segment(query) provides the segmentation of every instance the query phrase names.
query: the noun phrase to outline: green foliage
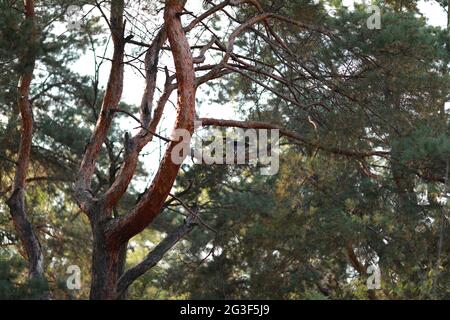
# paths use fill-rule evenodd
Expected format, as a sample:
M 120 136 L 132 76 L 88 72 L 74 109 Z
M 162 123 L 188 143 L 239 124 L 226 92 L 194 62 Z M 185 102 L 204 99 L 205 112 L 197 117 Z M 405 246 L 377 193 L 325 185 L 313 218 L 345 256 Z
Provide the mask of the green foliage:
M 40 299 L 44 293 L 48 290 L 48 286 L 46 282 L 38 279 L 32 280 L 27 280 L 26 276 L 26 265 L 24 260 L 14 255 L 5 254 L 3 249 L 0 253 L 0 300 L 15 299 L 23 299 L 27 300 Z

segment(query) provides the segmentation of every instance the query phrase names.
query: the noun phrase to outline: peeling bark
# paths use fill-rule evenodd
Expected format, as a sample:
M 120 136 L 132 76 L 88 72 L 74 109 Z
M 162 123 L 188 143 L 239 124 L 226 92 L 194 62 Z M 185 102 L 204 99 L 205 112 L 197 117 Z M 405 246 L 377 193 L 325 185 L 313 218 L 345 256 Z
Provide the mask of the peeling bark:
M 183 12 L 186 0 L 165 0 L 164 25 L 150 45 L 132 41 L 130 37 L 124 38 L 124 24 L 123 20 L 124 0 L 112 0 L 111 5 L 110 28 L 114 44 L 114 50 L 109 78 L 100 114 L 90 141 L 84 154 L 75 186 L 75 193 L 79 206 L 89 217 L 94 238 L 92 264 L 91 299 L 111 299 L 124 298 L 128 287 L 135 279 L 159 261 L 166 252 L 191 230 L 192 225 L 188 223 L 166 238 L 142 263 L 123 273 L 127 241 L 146 228 L 161 211 L 177 177 L 180 166 L 172 161 L 172 153 L 181 141 L 169 141 L 163 158 L 150 187 L 128 213 L 119 217 L 113 215 L 114 209 L 126 191 L 135 173 L 140 152 L 153 138 L 163 113 L 164 108 L 173 90 L 178 89 L 177 111 L 174 130 L 185 130 L 192 136 L 194 128 L 196 88 L 201 84 L 234 71 L 228 60 L 232 59 L 238 61 L 232 51 L 234 43 L 238 36 L 255 24 L 262 22 L 268 26 L 267 19 L 272 18 L 312 30 L 312 27 L 274 14 L 264 12 L 244 23 L 229 37 L 228 46 L 222 45 L 215 37 L 206 45 L 201 47 L 200 55 L 194 60 L 186 34 L 206 18 L 228 5 L 232 5 L 231 1 L 225 0 L 193 20 L 187 27 L 183 28 L 180 18 Z M 115 111 L 130 114 L 117 108 L 121 97 L 123 82 L 124 47 L 126 42 L 148 47 L 145 58 L 146 76 L 146 87 L 142 99 L 139 119 L 131 115 L 140 124 L 141 130 L 134 136 L 125 138 L 124 158 L 120 170 L 112 175 L 109 188 L 100 198 L 94 198 L 90 190 L 93 175 L 101 148 L 106 139 Z M 176 70 L 175 76 L 170 76 L 167 70 L 164 91 L 153 112 L 153 105 L 158 69 L 158 56 L 168 38 Z M 196 79 L 194 62 L 203 62 L 205 53 L 215 44 L 225 53 L 221 63 L 215 65 L 198 67 L 197 71 L 209 71 Z M 255 123 L 225 122 L 225 120 L 214 120 L 212 125 L 247 127 L 278 128 L 274 125 Z M 349 156 L 365 157 L 375 153 L 358 153 L 335 148 L 328 151 Z M 281 133 L 294 140 L 313 145 L 297 134 L 280 128 Z M 250 1 L 254 6 L 257 1 Z M 380 151 L 377 155 L 385 156 Z M 257 6 L 259 12 L 263 10 Z

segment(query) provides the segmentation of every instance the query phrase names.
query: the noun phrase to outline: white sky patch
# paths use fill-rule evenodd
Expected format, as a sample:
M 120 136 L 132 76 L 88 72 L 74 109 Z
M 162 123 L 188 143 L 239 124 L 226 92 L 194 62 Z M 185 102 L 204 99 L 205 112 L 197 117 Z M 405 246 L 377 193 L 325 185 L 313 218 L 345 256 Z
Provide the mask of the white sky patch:
M 433 26 L 446 28 L 447 24 L 447 15 L 444 9 L 435 1 L 425 1 L 423 0 L 418 2 L 417 6 L 419 10 L 427 19 L 427 23 Z M 360 4 L 365 3 L 368 5 L 372 2 L 369 0 L 342 0 L 342 5 L 350 10 L 354 10 L 356 4 Z
M 443 8 L 435 1 L 420 1 L 418 4 L 418 8 L 423 15 L 427 18 L 427 23 L 433 26 L 445 28 L 447 25 L 447 14 Z
M 450 114 L 450 102 L 446 102 L 444 106 L 445 110 L 446 113 Z

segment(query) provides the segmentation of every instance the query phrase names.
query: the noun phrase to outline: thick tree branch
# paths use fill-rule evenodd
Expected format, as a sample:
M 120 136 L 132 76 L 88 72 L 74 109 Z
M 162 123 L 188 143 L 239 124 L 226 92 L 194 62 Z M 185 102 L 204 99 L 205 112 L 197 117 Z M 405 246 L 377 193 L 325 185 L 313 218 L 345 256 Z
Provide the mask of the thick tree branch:
M 177 112 L 174 130 L 184 129 L 192 135 L 194 128 L 195 104 L 195 97 L 196 87 L 192 53 L 181 23 L 180 16 L 186 1 L 176 0 L 168 0 L 166 4 L 164 16 L 167 33 L 172 52 L 175 65 L 178 90 L 178 101 Z M 107 239 L 109 247 L 118 247 L 136 234 L 142 231 L 159 213 L 172 187 L 179 170 L 180 165 L 173 162 L 171 158 L 172 153 L 175 147 L 179 142 L 173 140 L 168 146 L 151 186 L 147 192 L 138 203 L 127 215 L 111 222 L 107 229 Z
M 367 275 L 366 268 L 359 260 L 357 256 L 354 251 L 352 244 L 348 244 L 345 249 L 346 255 L 352 266 L 358 273 L 361 277 L 366 277 Z M 377 298 L 375 291 L 370 289 L 366 291 L 370 300 L 376 300 Z
M 103 100 L 101 111 L 91 138 L 86 148 L 75 185 L 76 197 L 80 206 L 85 212 L 89 212 L 89 206 L 92 205 L 92 194 L 89 192 L 92 178 L 95 168 L 96 160 L 103 144 L 105 140 L 112 121 L 113 114 L 109 109 L 117 108 L 122 94 L 123 86 L 123 60 L 124 56 L 123 23 L 123 16 L 124 4 L 123 0 L 113 0 L 111 4 L 111 10 L 110 23 L 111 33 L 114 45 L 114 49 L 112 63 L 106 90 Z
M 34 0 L 25 0 L 25 19 L 28 24 L 29 30 L 25 30 L 29 35 L 28 45 L 20 59 L 20 64 L 23 70 L 20 78 L 18 90 L 17 104 L 21 115 L 22 129 L 19 149 L 19 153 L 11 196 L 6 202 L 9 207 L 15 229 L 24 248 L 27 256 L 29 268 L 29 277 L 32 279 L 45 279 L 43 262 L 44 258 L 39 240 L 35 231 L 27 216 L 25 206 L 25 192 L 26 178 L 28 171 L 32 140 L 33 122 L 32 106 L 29 100 L 30 87 L 35 66 L 37 46 L 39 43 L 39 35 L 35 20 Z
M 131 180 L 135 172 L 138 161 L 139 153 L 146 144 L 152 140 L 155 131 L 160 119 L 159 114 L 155 113 L 152 121 L 152 113 L 153 100 L 156 87 L 156 81 L 158 70 L 159 53 L 168 36 L 164 26 L 160 31 L 147 51 L 145 58 L 146 80 L 146 87 L 142 99 L 140 110 L 140 122 L 142 129 L 136 136 L 131 139 L 126 147 L 125 159 L 116 179 L 112 185 L 103 197 L 105 206 L 108 208 L 114 207 L 121 197 L 126 191 Z M 171 94 L 162 95 L 161 102 L 165 104 Z
M 198 24 L 210 16 L 221 10 L 227 6 L 230 2 L 230 0 L 226 0 L 216 5 L 210 9 L 194 19 L 194 20 L 190 22 L 188 26 L 184 28 L 184 29 L 186 33 L 190 31 L 195 28 Z
M 184 224 L 180 226 L 162 240 L 146 257 L 142 262 L 128 270 L 119 278 L 117 291 L 119 297 L 123 295 L 131 284 L 139 277 L 152 268 L 161 260 L 168 251 L 172 248 L 192 230 L 197 223 L 197 218 L 190 214 L 186 219 Z

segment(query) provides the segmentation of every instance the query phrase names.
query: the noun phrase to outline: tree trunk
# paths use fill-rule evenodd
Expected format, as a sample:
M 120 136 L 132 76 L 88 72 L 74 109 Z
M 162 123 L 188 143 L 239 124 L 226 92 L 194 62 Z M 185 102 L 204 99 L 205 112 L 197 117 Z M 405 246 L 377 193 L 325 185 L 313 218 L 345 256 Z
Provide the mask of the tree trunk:
M 91 279 L 90 299 L 95 300 L 113 300 L 117 298 L 117 282 L 120 275 L 119 273 L 121 268 L 120 257 L 121 248 L 115 248 L 107 247 L 106 243 L 107 243 L 103 226 L 105 221 L 100 217 L 105 217 L 106 215 L 101 208 L 97 208 L 95 212 L 91 213 L 91 223 L 93 234 L 93 243 Z
M 126 265 L 127 250 L 128 246 L 128 240 L 127 242 L 123 244 L 121 248 L 119 249 L 118 268 L 117 289 L 117 299 L 120 300 L 126 300 L 128 297 L 128 292 L 129 291 L 125 290 L 123 292 L 119 292 L 119 287 L 120 277 L 124 274 Z
M 25 199 L 25 193 L 23 188 L 17 188 L 7 202 L 14 225 L 16 231 L 23 247 L 24 247 L 28 261 L 28 272 L 30 280 L 44 280 L 43 256 L 41 246 L 32 225 L 28 220 L 26 214 L 24 197 Z
M 148 132 L 141 136 L 139 134 L 132 139 L 125 138 L 125 161 L 117 176 L 107 192 L 100 198 L 94 197 L 90 189 L 97 159 L 112 122 L 113 113 L 118 107 L 123 87 L 124 27 L 123 18 L 124 0 L 112 0 L 111 7 L 110 27 L 114 45 L 114 50 L 110 74 L 99 118 L 82 160 L 78 177 L 75 186 L 75 196 L 80 207 L 88 215 L 93 233 L 92 276 L 90 298 L 108 300 L 126 297 L 126 290 L 133 280 L 133 272 L 140 275 L 161 259 L 164 253 L 192 228 L 191 224 L 187 227 L 183 226 L 181 233 L 169 238 L 164 247 L 159 247 L 155 254 L 149 256 L 145 263 L 141 264 L 124 278 L 123 285 L 118 294 L 118 280 L 123 272 L 127 242 L 135 235 L 145 229 L 160 212 L 176 178 L 181 163 L 173 163 L 171 156 L 179 141 L 170 141 L 152 184 L 138 204 L 125 215 L 118 217 L 112 215 L 113 209 L 126 190 L 134 174 L 140 149 L 149 141 Z M 174 130 L 184 130 L 192 134 L 194 130 L 196 80 L 192 54 L 180 18 L 185 2 L 184 0 L 167 0 L 164 14 L 165 26 L 155 39 L 146 56 L 148 71 L 147 85 L 141 115 L 141 122 L 152 129 L 159 122 L 160 116 L 156 113 L 154 123 L 148 115 L 156 83 L 157 64 L 159 51 L 168 37 L 175 64 L 178 93 L 178 104 Z M 164 104 L 169 99 L 170 93 L 162 100 Z
M 105 247 L 104 243 L 105 243 L 100 234 L 98 234 L 101 238 L 94 236 L 94 244 L 92 262 L 92 274 L 90 295 L 90 299 L 95 300 L 113 300 L 117 298 L 117 282 L 119 275 L 119 250 L 111 250 Z

